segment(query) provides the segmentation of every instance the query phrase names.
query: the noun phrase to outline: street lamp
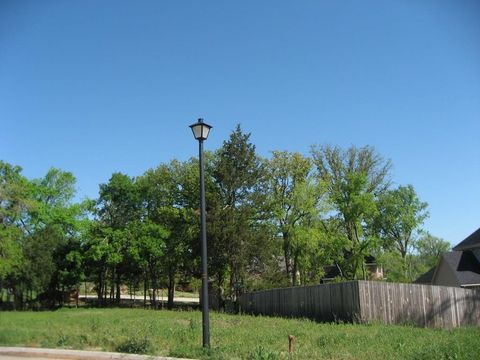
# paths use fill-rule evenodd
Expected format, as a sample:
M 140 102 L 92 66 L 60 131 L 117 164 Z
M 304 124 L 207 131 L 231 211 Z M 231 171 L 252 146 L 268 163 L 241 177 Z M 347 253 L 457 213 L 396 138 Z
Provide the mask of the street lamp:
M 195 139 L 199 141 L 199 160 L 200 182 L 200 214 L 201 230 L 200 234 L 201 244 L 202 279 L 202 291 L 201 295 L 202 311 L 203 346 L 205 348 L 209 347 L 209 339 L 208 290 L 207 259 L 206 221 L 205 208 L 205 194 L 204 175 L 203 152 L 203 141 L 206 140 L 212 127 L 206 123 L 205 124 L 201 118 L 195 123 L 190 125 Z

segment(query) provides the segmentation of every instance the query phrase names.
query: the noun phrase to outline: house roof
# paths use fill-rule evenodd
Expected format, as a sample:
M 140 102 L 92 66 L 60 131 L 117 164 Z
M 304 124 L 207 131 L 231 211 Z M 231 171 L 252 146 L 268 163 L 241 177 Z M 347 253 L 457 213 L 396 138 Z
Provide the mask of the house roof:
M 453 250 L 457 251 L 468 250 L 478 248 L 480 248 L 480 228 L 479 228 L 465 239 L 453 248 Z
M 472 252 L 467 250 L 468 251 L 454 251 L 448 252 L 443 255 L 443 259 L 453 271 L 459 282 L 461 286 L 476 284 L 480 284 L 480 264 L 475 256 Z
M 434 267 L 433 267 L 425 273 L 416 279 L 413 283 L 420 284 L 431 284 L 433 279 L 434 274 L 436 269 L 435 265 Z
M 333 265 L 329 266 L 324 266 L 323 268 L 325 275 L 324 273 L 323 279 L 332 279 L 336 277 L 341 275 L 341 273 L 339 267 L 336 265 Z

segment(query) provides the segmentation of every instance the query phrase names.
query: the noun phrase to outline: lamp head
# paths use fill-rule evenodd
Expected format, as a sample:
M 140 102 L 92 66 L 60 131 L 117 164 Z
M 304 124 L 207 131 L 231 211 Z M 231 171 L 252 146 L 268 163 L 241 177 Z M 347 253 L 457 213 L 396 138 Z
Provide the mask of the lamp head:
M 210 130 L 213 127 L 203 122 L 203 118 L 199 118 L 197 122 L 191 125 L 190 126 L 191 129 L 194 136 L 196 140 L 206 140 L 208 137 Z

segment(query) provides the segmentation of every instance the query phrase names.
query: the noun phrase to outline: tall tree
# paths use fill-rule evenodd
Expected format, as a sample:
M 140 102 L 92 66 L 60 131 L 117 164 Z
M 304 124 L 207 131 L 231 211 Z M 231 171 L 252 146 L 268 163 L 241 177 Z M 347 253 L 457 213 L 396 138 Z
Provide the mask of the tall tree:
M 442 254 L 450 250 L 450 243 L 441 238 L 434 236 L 427 232 L 421 236 L 418 240 L 416 244 L 417 251 L 422 263 L 428 268 L 430 268 L 437 265 L 440 258 Z
M 0 290 L 4 287 L 13 288 L 18 283 L 20 274 L 25 261 L 22 250 L 23 239 L 26 234 L 23 228 L 24 218 L 28 210 L 32 205 L 30 198 L 30 189 L 28 180 L 21 174 L 22 168 L 0 161 Z
M 53 304 L 55 300 L 63 302 L 62 292 L 75 288 L 83 276 L 79 251 L 80 243 L 80 231 L 85 218 L 88 202 L 77 204 L 73 203 L 76 179 L 72 173 L 53 168 L 42 178 L 33 180 L 33 195 L 38 205 L 30 212 L 31 216 L 30 221 L 31 227 L 34 231 L 26 245 L 27 252 L 31 269 L 30 273 L 36 273 L 37 288 L 46 289 L 48 293 L 47 297 Z
M 399 253 L 401 258 L 404 276 L 407 281 L 410 277 L 409 272 L 410 274 L 407 254 L 409 254 L 415 245 L 415 241 L 421 226 L 428 215 L 427 208 L 427 203 L 420 201 L 412 185 L 400 186 L 395 189 L 387 191 L 381 194 L 378 199 L 378 213 L 374 221 L 374 225 L 383 241 L 384 247 L 388 250 L 393 249 Z
M 317 246 L 312 244 L 322 236 L 317 231 L 321 229 L 313 224 L 319 220 L 322 211 L 321 200 L 324 193 L 320 185 L 312 175 L 312 161 L 298 153 L 291 153 L 284 151 L 274 151 L 272 157 L 267 165 L 269 202 L 271 209 L 271 217 L 278 233 L 281 237 L 286 273 L 291 285 L 297 285 L 297 275 L 301 262 L 306 268 L 310 253 L 317 251 Z
M 130 257 L 142 271 L 144 275 L 144 290 L 149 278 L 152 291 L 153 306 L 156 307 L 157 305 L 156 293 L 160 285 L 158 281 L 161 275 L 162 269 L 162 263 L 165 259 L 166 251 L 166 240 L 169 235 L 169 231 L 160 225 L 154 223 L 147 219 L 147 220 L 131 222 L 126 229 L 130 245 L 128 249 Z
M 348 244 L 344 250 L 343 275 L 348 278 L 355 278 L 366 256 L 375 248 L 375 237 L 371 235 L 371 230 L 367 225 L 371 223 L 377 211 L 375 200 L 378 195 L 387 190 L 389 186 L 389 173 L 391 166 L 390 162 L 383 159 L 373 148 L 368 146 L 361 148 L 353 146 L 345 150 L 338 147 L 325 146 L 311 148 L 313 159 L 319 178 L 326 186 L 329 199 L 337 213 L 337 217 L 348 240 Z
M 245 281 L 245 277 L 253 261 L 252 254 L 256 253 L 257 257 L 263 255 L 268 243 L 259 244 L 257 240 L 261 237 L 255 230 L 254 224 L 259 222 L 263 214 L 261 204 L 263 199 L 260 190 L 264 180 L 264 167 L 261 160 L 255 152 L 255 147 L 250 141 L 250 134 L 243 133 L 239 124 L 236 128 L 218 151 L 213 164 L 213 175 L 219 196 L 218 207 L 210 210 L 210 215 L 206 214 L 210 229 L 211 257 L 219 259 L 225 259 L 226 263 L 216 262 L 217 267 L 215 271 L 219 284 L 223 284 L 223 278 L 228 272 L 229 282 L 229 293 L 234 301 L 238 295 Z
M 138 179 L 140 188 L 145 218 L 169 231 L 169 235 L 163 239 L 164 243 L 163 258 L 161 264 L 162 269 L 167 278 L 168 298 L 168 307 L 172 309 L 173 305 L 176 278 L 179 271 L 186 268 L 192 254 L 190 246 L 194 232 L 193 228 L 196 223 L 196 218 L 192 209 L 186 206 L 185 200 L 191 190 L 191 163 L 181 163 L 176 160 L 168 164 L 163 164 L 156 168 L 148 171 Z
M 110 178 L 108 183 L 100 185 L 100 194 L 97 207 L 98 220 L 101 227 L 105 228 L 102 232 L 108 243 L 109 252 L 106 258 L 110 274 L 111 281 L 110 295 L 113 299 L 114 293 L 116 302 L 119 302 L 121 297 L 121 284 L 126 271 L 126 264 L 124 260 L 128 250 L 128 240 L 125 236 L 124 231 L 129 223 L 138 219 L 141 209 L 141 205 L 139 199 L 139 191 L 135 179 L 120 173 L 114 173 Z

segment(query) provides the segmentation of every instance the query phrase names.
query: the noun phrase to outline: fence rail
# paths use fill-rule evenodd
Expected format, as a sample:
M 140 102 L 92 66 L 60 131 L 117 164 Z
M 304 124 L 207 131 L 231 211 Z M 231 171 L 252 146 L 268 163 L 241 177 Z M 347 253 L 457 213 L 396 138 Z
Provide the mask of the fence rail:
M 452 287 L 365 281 L 353 281 L 341 283 L 277 289 L 247 293 L 241 296 L 240 301 L 241 310 L 248 313 L 274 316 L 303 317 L 314 319 L 320 321 L 334 321 L 338 320 L 365 323 L 373 321 L 378 321 L 389 324 L 414 324 L 420 326 L 450 328 L 469 325 L 480 325 L 480 290 L 472 290 Z

